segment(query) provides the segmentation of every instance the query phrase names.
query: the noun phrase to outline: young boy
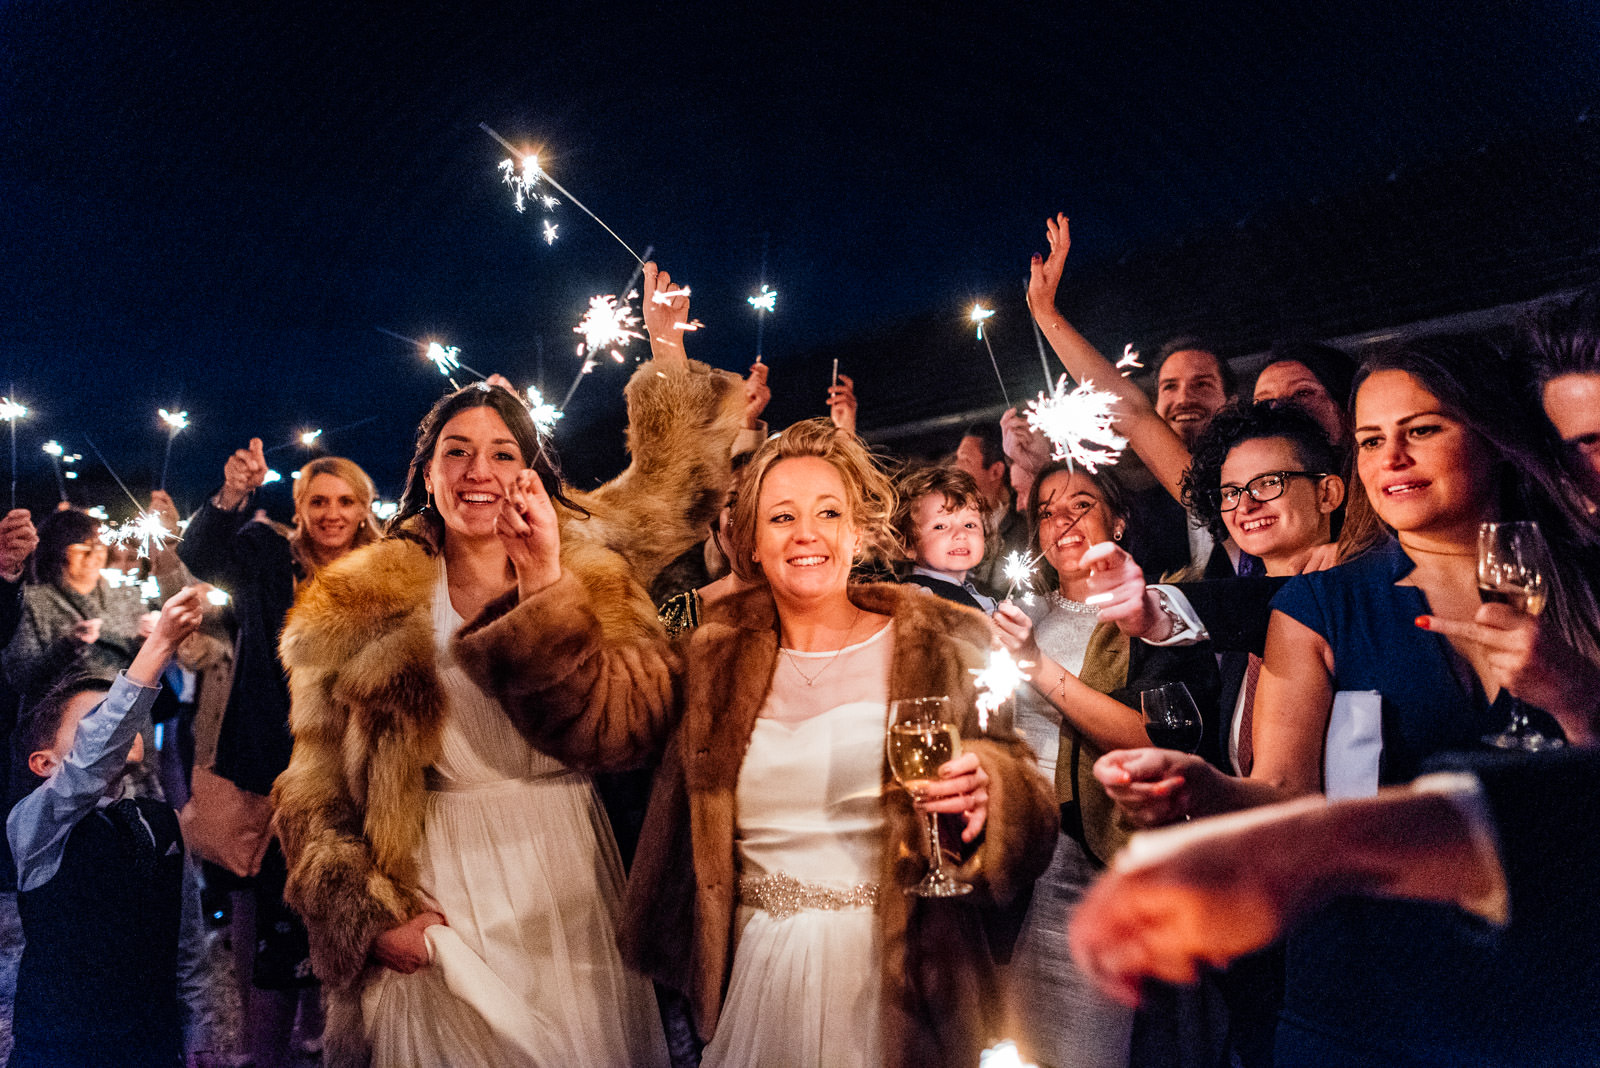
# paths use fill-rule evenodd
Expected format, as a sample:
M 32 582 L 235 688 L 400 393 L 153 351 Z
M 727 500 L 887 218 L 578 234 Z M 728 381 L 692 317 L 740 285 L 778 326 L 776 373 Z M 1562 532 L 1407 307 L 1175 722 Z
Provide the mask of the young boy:
M 189 587 L 170 599 L 132 664 L 113 681 L 81 677 L 65 679 L 42 699 L 23 728 L 30 771 L 42 781 L 13 809 L 5 825 L 18 868 L 18 904 L 25 940 L 15 995 L 13 1068 L 107 1065 L 172 1067 L 181 1055 L 176 978 L 183 853 L 176 816 L 169 805 L 147 799 L 115 799 L 109 795 L 128 764 L 142 759 L 141 727 L 147 725 L 161 675 L 182 640 L 199 626 L 205 604 L 204 587 Z
M 911 553 L 914 567 L 903 582 L 919 585 L 944 598 L 992 614 L 997 601 L 968 580 L 968 574 L 981 563 L 985 555 L 984 499 L 973 476 L 951 465 L 914 470 L 900 481 L 900 500 L 893 522 Z

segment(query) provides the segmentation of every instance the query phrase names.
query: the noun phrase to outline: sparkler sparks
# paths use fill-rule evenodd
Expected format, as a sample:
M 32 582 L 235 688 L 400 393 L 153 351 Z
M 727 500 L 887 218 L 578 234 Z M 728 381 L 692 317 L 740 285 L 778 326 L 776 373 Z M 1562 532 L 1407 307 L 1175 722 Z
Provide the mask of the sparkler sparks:
M 548 245 L 553 245 L 557 237 L 558 224 L 553 224 L 544 219 L 542 235 Z
M 282 474 L 274 469 L 269 469 L 263 479 L 263 484 L 278 482 L 282 480 Z
M 998 710 L 1027 679 L 1023 669 L 1033 665 L 1029 662 L 1016 662 L 1005 649 L 991 650 L 989 661 L 984 669 L 968 669 L 974 676 L 978 695 L 975 702 L 978 713 L 980 730 L 987 731 L 989 714 Z
M 541 181 L 564 196 L 605 230 L 642 266 L 645 261 L 602 220 L 539 165 L 537 154 L 523 154 L 517 159 L 502 160 L 499 165 L 502 181 L 513 189 L 516 208 L 520 212 L 524 211 L 526 199 L 534 195 L 533 190 Z M 519 150 L 485 123 L 480 123 L 479 127 L 509 152 L 516 154 Z M 538 194 L 541 204 L 547 212 L 559 203 L 548 194 Z
M 974 304 L 969 317 L 976 327 L 976 338 L 984 340 L 984 322 L 995 315 L 995 311 L 984 307 L 980 304 Z
M 766 284 L 762 284 L 760 291 L 756 294 L 747 297 L 747 301 L 757 312 L 766 313 L 771 313 L 775 311 L 775 304 L 778 292 Z
M 1145 367 L 1140 361 L 1140 352 L 1133 347 L 1132 343 L 1127 343 L 1121 359 L 1115 364 L 1115 368 L 1120 370 L 1125 368 L 1124 373 L 1124 378 L 1134 370 L 1140 370 Z
M 430 342 L 427 347 L 426 358 L 432 361 L 443 377 L 449 377 L 452 371 L 461 367 L 461 363 L 458 358 L 459 348 L 454 346 L 446 347 L 434 342 Z
M 530 416 L 541 434 L 548 435 L 554 431 L 555 423 L 563 417 L 563 413 L 553 405 L 545 401 L 537 387 L 529 386 L 527 390 L 527 402 Z
M 321 428 L 302 432 L 299 436 L 299 441 L 301 445 L 308 447 L 312 447 L 323 434 L 323 430 Z
M 8 396 L 0 398 L 0 418 L 14 425 L 15 421 L 28 415 L 28 410 L 26 406 L 14 401 Z
M 397 502 L 379 500 L 373 502 L 372 509 L 373 515 L 380 521 L 386 521 L 396 514 L 399 506 Z
M 227 604 L 230 599 L 228 593 L 218 588 L 214 587 L 206 592 L 206 600 L 211 604 L 219 607 Z
M 1029 584 L 1036 574 L 1034 563 L 1021 551 L 1013 551 L 1007 555 L 1002 564 L 1003 575 L 1012 589 Z
M 1054 445 L 1053 458 L 1070 460 L 1093 472 L 1101 465 L 1116 464 L 1127 441 L 1115 432 L 1114 394 L 1093 389 L 1091 381 L 1086 380 L 1069 392 L 1066 387 L 1067 377 L 1063 374 L 1048 397 L 1041 393 L 1037 399 L 1029 402 L 1026 414 L 1029 425 L 1044 434 Z
M 170 432 L 174 434 L 186 428 L 190 425 L 186 411 L 169 412 L 165 409 L 158 409 L 158 414 L 161 421 L 168 427 Z
M 616 362 L 622 362 L 621 350 L 633 339 L 642 339 L 646 336 L 634 329 L 641 322 L 629 302 L 638 296 L 637 292 L 630 290 L 620 303 L 614 295 L 591 297 L 588 310 L 574 329 L 584 339 L 577 349 L 578 355 L 587 357 L 584 373 L 592 369 L 588 365 L 596 351 L 607 350 Z
M 1023 1062 L 1015 1044 L 1010 1040 L 1005 1040 L 985 1050 L 980 1055 L 979 1068 L 1035 1068 L 1033 1064 Z
M 64 449 L 58 442 L 51 440 L 44 444 L 43 451 L 52 457 L 59 458 L 64 455 Z
M 520 171 L 516 162 L 508 159 L 501 161 L 498 168 L 501 173 L 502 181 L 513 190 L 515 208 L 520 213 L 526 212 L 526 198 L 533 196 L 533 191 L 543 175 L 536 154 L 529 154 L 520 160 Z M 547 198 L 540 197 L 541 203 Z

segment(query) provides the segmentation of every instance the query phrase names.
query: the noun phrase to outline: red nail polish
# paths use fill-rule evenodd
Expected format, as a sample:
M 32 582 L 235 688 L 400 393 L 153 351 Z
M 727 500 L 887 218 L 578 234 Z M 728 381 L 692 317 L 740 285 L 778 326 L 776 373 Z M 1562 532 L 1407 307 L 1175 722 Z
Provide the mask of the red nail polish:
M 1429 617 L 1425 615 L 1422 615 L 1415 618 L 1415 625 L 1421 629 L 1428 630 L 1429 628 Z

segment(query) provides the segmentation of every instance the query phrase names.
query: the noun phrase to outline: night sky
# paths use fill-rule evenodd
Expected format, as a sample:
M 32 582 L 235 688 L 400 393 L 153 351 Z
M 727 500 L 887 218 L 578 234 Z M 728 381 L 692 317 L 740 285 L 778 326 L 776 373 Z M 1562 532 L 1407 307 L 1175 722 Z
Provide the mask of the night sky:
M 136 491 L 153 484 L 166 442 L 155 409 L 186 408 L 195 425 L 176 440 L 170 486 L 186 509 L 217 483 L 225 454 L 253 434 L 284 444 L 300 429 L 375 420 L 324 442 L 368 467 L 387 496 L 397 493 L 417 420 L 445 383 L 418 351 L 376 329 L 458 345 L 465 363 L 562 395 L 577 368 L 575 325 L 591 294 L 617 292 L 634 266 L 622 248 L 570 203 L 556 210 L 560 239 L 546 246 L 537 211 L 517 216 L 494 168 L 505 155 L 478 123 L 539 151 L 544 166 L 641 253 L 646 248 L 695 293 L 691 355 L 742 371 L 755 353 L 756 317 L 744 299 L 765 275 L 781 295 L 763 345 L 781 391 L 785 362 L 814 347 L 1020 286 L 1049 212 L 1073 215 L 1074 264 L 1090 267 L 1269 205 L 1368 183 L 1421 155 L 1464 151 L 1487 138 L 1571 124 L 1600 86 L 1600 13 L 1589 3 L 1089 3 L 758 6 L 521 4 L 463 15 L 441 4 L 20 2 L 0 3 L 0 384 L 34 410 L 16 434 L 24 503 L 47 507 L 56 489 L 41 443 L 51 437 L 86 456 L 76 501 L 126 511 L 86 445 L 91 437 Z M 613 462 L 623 369 L 605 366 L 582 385 L 556 442 L 580 482 Z M 308 456 L 287 446 L 271 456 L 285 474 Z

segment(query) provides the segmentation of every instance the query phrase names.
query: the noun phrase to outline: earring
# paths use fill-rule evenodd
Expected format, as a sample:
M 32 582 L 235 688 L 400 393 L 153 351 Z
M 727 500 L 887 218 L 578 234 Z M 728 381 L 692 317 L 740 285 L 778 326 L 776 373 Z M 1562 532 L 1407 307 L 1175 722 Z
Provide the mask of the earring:
M 1123 528 L 1119 528 L 1114 531 L 1113 536 L 1113 541 L 1120 541 L 1123 536 Z

